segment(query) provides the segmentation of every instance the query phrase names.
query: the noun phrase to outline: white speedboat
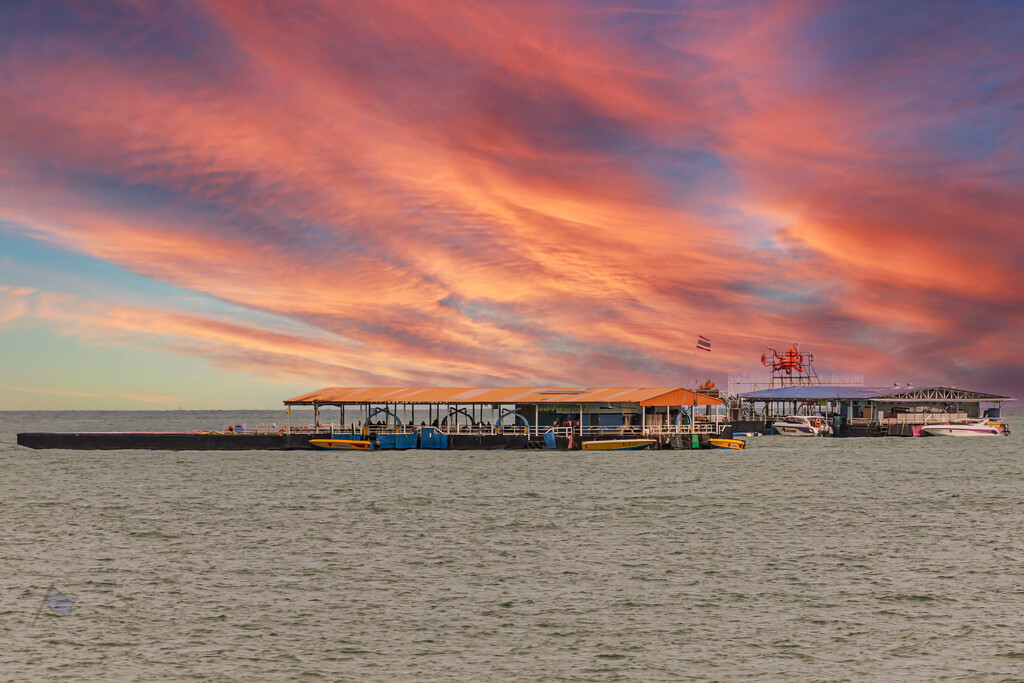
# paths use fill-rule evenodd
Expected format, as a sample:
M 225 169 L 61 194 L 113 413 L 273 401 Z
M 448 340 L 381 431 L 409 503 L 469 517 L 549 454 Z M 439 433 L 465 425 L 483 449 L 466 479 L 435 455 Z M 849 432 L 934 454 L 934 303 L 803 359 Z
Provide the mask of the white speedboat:
M 997 436 L 1009 433 L 1001 423 L 992 421 L 984 418 L 977 420 L 930 425 L 923 425 L 922 431 L 931 436 L 954 436 L 958 437 L 971 436 Z
M 818 416 L 785 416 L 773 422 L 772 427 L 774 433 L 786 436 L 828 436 L 833 434 L 832 427 L 825 418 Z

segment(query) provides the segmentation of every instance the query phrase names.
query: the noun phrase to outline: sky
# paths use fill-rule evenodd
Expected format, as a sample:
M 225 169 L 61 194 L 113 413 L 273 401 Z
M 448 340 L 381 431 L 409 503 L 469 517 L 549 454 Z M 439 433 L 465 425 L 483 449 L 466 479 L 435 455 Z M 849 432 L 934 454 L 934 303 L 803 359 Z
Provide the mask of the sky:
M 764 373 L 761 354 L 799 342 L 820 375 L 856 374 L 872 385 L 913 382 L 1024 397 L 1024 2 L 639 1 L 635 2 L 233 0 L 144 2 L 8 0 L 0 5 L 0 409 L 142 409 L 263 408 L 326 386 L 692 386 L 692 380 Z M 697 334 L 712 340 L 712 352 L 694 353 Z

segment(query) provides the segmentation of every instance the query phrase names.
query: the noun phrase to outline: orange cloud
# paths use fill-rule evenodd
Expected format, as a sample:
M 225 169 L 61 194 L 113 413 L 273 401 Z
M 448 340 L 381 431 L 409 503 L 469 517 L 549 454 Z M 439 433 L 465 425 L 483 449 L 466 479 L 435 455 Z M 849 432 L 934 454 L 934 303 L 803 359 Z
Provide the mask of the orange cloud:
M 34 237 L 170 284 L 296 324 L 279 330 L 181 312 L 171 302 L 146 308 L 76 296 L 74 307 L 53 293 L 36 296 L 37 314 L 85 339 L 146 339 L 229 366 L 342 383 L 591 381 L 635 384 L 688 374 L 694 334 L 704 331 L 718 340 L 709 367 L 723 373 L 754 364 L 765 340 L 794 339 L 836 350 L 837 362 L 880 372 L 941 363 L 936 338 L 966 354 L 1001 354 L 1020 331 L 1020 170 L 1014 155 L 1024 133 L 1005 121 L 996 104 L 981 103 L 953 57 L 929 53 L 925 24 L 898 40 L 881 29 L 856 33 L 871 14 L 801 2 L 655 12 L 567 5 L 382 2 L 368 3 L 246 3 L 223 0 L 177 18 L 156 7 L 138 7 L 130 27 L 95 14 L 76 33 L 15 36 L 1 96 L 0 189 L 0 218 L 27 226 Z M 1 290 L 0 324 L 28 315 L 28 295 Z M 997 317 L 974 342 L 960 341 L 973 306 Z M 954 53 L 982 44 L 983 22 L 947 36 Z M 991 52 L 973 58 L 1010 82 L 1021 68 Z M 131 27 L 151 29 L 153 40 L 140 46 Z

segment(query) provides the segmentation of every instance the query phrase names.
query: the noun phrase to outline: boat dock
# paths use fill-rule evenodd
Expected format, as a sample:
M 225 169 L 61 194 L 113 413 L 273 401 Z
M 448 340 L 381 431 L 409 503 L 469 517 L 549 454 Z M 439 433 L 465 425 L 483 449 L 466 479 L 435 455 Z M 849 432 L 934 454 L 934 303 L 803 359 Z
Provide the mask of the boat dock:
M 275 433 L 261 433 L 258 428 L 231 427 L 226 430 L 182 433 L 138 432 L 59 432 L 18 434 L 18 444 L 31 448 L 200 450 L 290 450 L 311 448 L 311 439 L 369 440 L 382 450 L 427 449 L 480 450 L 517 449 L 580 449 L 586 442 L 649 439 L 656 448 L 689 449 L 708 447 L 709 438 L 732 436 L 721 398 L 678 387 L 642 388 L 547 388 L 334 388 L 324 389 L 284 401 L 288 418 L 286 425 Z M 292 408 L 313 407 L 313 417 L 308 423 L 291 423 Z
M 731 402 L 729 412 L 734 431 L 771 433 L 772 423 L 787 415 L 818 415 L 831 425 L 835 436 L 920 436 L 924 426 L 986 418 L 1000 420 L 1002 404 L 1014 400 L 1009 397 L 948 387 L 919 387 L 894 385 L 890 387 L 840 386 L 807 384 L 774 388 L 740 394 Z M 982 403 L 993 404 L 990 408 L 983 408 Z
M 390 450 L 424 449 L 481 450 L 518 449 L 578 450 L 597 440 L 626 448 L 638 440 L 650 440 L 650 448 L 689 450 L 710 447 L 712 439 L 728 439 L 735 434 L 799 433 L 801 425 L 792 425 L 793 419 L 814 424 L 802 431 L 837 436 L 924 436 L 926 426 L 986 418 L 998 423 L 1002 406 L 1010 397 L 945 387 L 825 385 L 787 381 L 786 385 L 722 397 L 710 382 L 697 391 L 676 387 L 620 388 L 327 388 L 284 401 L 287 418 L 285 426 L 276 430 L 238 425 L 217 431 L 170 432 L 38 432 L 17 434 L 18 444 L 35 449 L 276 450 L 311 449 L 311 439 L 371 442 L 373 449 Z M 292 408 L 312 408 L 312 418 L 304 422 L 292 421 Z

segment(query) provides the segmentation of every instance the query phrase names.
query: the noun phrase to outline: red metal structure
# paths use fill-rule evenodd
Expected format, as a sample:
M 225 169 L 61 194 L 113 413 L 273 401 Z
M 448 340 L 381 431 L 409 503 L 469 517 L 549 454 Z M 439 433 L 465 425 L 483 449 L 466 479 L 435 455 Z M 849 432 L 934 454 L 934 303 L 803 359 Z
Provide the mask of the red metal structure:
M 804 373 L 805 369 L 803 365 L 804 357 L 798 348 L 799 344 L 795 342 L 792 347 L 780 355 L 776 349 L 770 346 L 766 347 L 773 353 L 773 358 L 769 358 L 766 354 L 762 354 L 761 360 L 763 365 L 772 369 L 773 374 L 783 372 L 790 376 L 795 371 L 800 374 Z

